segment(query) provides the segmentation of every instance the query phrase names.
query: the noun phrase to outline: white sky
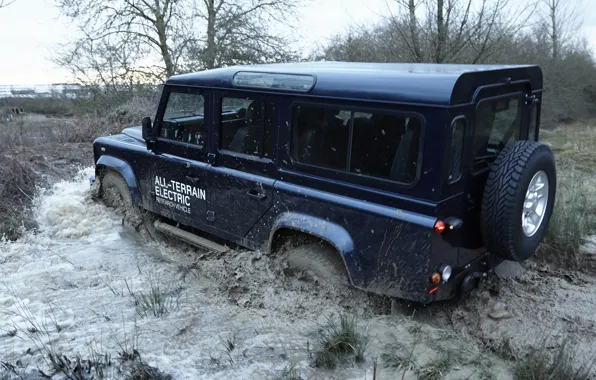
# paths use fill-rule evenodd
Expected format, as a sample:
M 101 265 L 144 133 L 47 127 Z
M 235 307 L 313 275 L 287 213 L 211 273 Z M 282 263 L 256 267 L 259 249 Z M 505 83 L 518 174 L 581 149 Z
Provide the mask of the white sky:
M 59 15 L 51 0 L 18 0 L 13 4 L 0 10 L 0 84 L 43 84 L 70 81 L 69 75 L 49 60 L 55 47 L 60 43 L 70 39 L 75 30 L 63 19 L 59 19 Z M 324 43 L 330 36 L 345 31 L 350 25 L 374 23 L 386 9 L 386 0 L 312 0 L 311 4 L 300 12 L 295 26 L 299 26 L 299 34 L 303 37 L 299 46 L 311 46 Z M 582 11 L 584 26 L 580 32 L 586 36 L 592 48 L 596 53 L 596 0 L 584 0 L 584 6 Z

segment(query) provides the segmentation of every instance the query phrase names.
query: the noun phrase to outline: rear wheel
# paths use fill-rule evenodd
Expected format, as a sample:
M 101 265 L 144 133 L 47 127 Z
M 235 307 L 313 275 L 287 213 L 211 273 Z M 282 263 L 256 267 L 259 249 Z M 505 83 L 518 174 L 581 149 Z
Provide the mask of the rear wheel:
M 335 248 L 324 242 L 312 241 L 293 244 L 289 242 L 282 250 L 283 260 L 287 263 L 289 272 L 300 272 L 321 283 L 329 284 L 342 287 L 349 285 L 349 280 L 347 274 L 345 265 Z
M 556 187 L 556 172 L 553 154 L 548 146 L 534 141 L 517 141 L 506 146 L 500 153 L 491 168 L 483 196 L 481 221 L 484 244 L 488 251 L 506 260 L 523 261 L 532 256 L 545 235 L 553 209 Z

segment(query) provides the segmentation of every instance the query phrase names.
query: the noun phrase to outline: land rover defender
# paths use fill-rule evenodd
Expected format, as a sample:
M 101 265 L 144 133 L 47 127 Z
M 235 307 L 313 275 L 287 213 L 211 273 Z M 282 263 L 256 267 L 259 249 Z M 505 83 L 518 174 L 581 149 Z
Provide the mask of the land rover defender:
M 141 126 L 124 129 L 121 134 L 97 138 L 94 143 L 95 177 L 100 197 L 111 192 L 132 213 L 142 215 L 148 227 L 208 249 L 225 252 L 227 243 L 284 256 L 289 264 L 328 281 L 338 281 L 363 290 L 406 300 L 427 303 L 467 294 L 502 260 L 524 261 L 534 254 L 547 228 L 552 211 L 556 187 L 555 163 L 549 147 L 538 142 L 543 85 L 541 68 L 531 65 L 466 65 L 320 62 L 236 66 L 172 76 L 165 82 L 155 119 L 144 118 Z

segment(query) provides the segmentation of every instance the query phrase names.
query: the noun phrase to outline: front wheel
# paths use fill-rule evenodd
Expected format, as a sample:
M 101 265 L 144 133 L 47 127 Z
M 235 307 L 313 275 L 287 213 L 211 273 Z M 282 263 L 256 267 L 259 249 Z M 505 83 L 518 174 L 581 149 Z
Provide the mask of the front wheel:
M 481 222 L 484 245 L 488 251 L 506 260 L 525 261 L 533 255 L 546 233 L 553 209 L 556 189 L 556 172 L 554 158 L 549 146 L 533 141 L 517 141 L 508 145 L 500 152 L 491 168 L 483 194 Z
M 112 171 L 108 171 L 101 180 L 100 185 L 100 196 L 106 206 L 115 210 L 118 215 L 122 217 L 124 223 L 131 225 L 137 230 L 143 223 L 143 218 L 139 208 L 133 205 L 132 198 L 128 186 L 122 176 Z

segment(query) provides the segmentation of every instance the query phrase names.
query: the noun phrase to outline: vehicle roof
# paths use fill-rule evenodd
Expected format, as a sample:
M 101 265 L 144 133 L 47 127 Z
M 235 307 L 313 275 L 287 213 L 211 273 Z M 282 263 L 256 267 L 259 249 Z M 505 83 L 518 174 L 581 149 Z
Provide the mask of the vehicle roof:
M 542 90 L 542 70 L 537 65 L 485 65 L 451 64 L 399 63 L 363 63 L 324 61 L 320 62 L 289 63 L 234 66 L 172 76 L 166 81 L 166 85 L 194 86 L 224 88 L 236 88 L 232 83 L 233 76 L 239 71 L 264 72 L 286 74 L 307 74 L 316 77 L 316 84 L 306 95 L 359 100 L 370 100 L 445 105 L 452 105 L 470 102 L 478 86 L 502 81 L 510 77 L 512 81 L 529 80 L 532 90 Z M 280 90 L 258 89 L 263 92 L 290 92 Z

